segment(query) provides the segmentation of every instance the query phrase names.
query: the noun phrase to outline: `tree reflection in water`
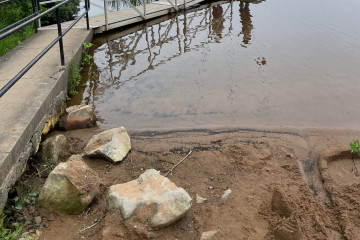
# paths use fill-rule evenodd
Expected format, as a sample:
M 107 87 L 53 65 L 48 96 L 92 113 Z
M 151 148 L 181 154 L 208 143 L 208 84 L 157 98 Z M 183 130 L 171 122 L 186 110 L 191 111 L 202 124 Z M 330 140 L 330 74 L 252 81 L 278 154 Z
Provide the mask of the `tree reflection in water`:
M 234 4 L 238 2 L 231 1 L 227 3 L 212 3 L 201 5 L 198 9 L 189 10 L 185 12 L 159 18 L 132 28 L 107 35 L 95 39 L 94 62 L 87 71 L 89 75 L 87 78 L 91 80 L 86 89 L 83 95 L 84 103 L 93 105 L 99 95 L 103 95 L 106 88 L 119 88 L 129 81 L 135 80 L 141 75 L 189 51 L 205 48 L 209 43 L 220 43 L 223 38 L 233 36 L 232 30 L 238 31 L 238 36 L 243 38 L 243 46 L 250 43 L 253 28 L 250 11 L 250 7 L 251 3 L 258 3 L 263 1 L 239 1 L 239 14 L 241 26 L 233 22 L 234 18 Z M 104 65 L 104 58 L 106 58 L 108 64 Z

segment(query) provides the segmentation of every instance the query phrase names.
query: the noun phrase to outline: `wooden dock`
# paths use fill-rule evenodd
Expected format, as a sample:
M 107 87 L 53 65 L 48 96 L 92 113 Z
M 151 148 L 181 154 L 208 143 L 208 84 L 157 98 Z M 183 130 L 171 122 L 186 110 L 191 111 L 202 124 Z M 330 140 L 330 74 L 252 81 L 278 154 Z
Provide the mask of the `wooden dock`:
M 190 8 L 205 0 L 178 0 L 176 5 L 174 0 L 161 0 L 146 5 L 146 9 L 144 13 L 144 6 L 142 5 L 132 8 L 109 12 L 107 14 L 107 25 L 105 14 L 97 15 L 89 18 L 90 28 L 92 28 L 94 33 L 100 33 L 132 24 L 144 21 L 176 12 L 181 10 Z M 86 28 L 86 21 L 84 17 L 76 24 L 74 28 Z M 57 25 L 51 25 L 40 28 L 40 30 L 53 29 L 57 29 Z M 68 22 L 61 23 L 63 30 L 73 22 L 72 21 Z M 133 9 L 136 8 L 137 10 Z

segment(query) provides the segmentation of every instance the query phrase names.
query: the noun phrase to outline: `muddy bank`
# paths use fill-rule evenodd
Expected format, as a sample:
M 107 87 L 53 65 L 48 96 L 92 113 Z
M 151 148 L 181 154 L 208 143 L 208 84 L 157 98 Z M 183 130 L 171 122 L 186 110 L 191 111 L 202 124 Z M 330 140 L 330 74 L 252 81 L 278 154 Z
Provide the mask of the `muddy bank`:
M 38 214 L 42 216 L 45 226 L 39 239 L 200 239 L 201 232 L 217 230 L 216 239 L 356 239 L 354 234 L 360 229 L 360 224 L 344 219 L 342 211 L 351 211 L 360 201 L 359 195 L 352 194 L 352 200 L 341 204 L 341 211 L 332 197 L 335 191 L 328 187 L 324 187 L 318 166 L 319 153 L 330 147 L 337 146 L 347 148 L 348 143 L 359 135 L 357 131 L 295 131 L 222 129 L 223 130 L 192 130 L 161 132 L 129 132 L 132 140 L 132 150 L 123 162 L 113 165 L 103 159 L 85 159 L 86 163 L 100 175 L 102 183 L 102 194 L 81 214 L 77 216 L 54 215 L 56 220 L 50 222 L 45 219 L 51 213 L 38 209 Z M 156 231 L 146 229 L 141 231 L 135 228 L 136 222 L 122 220 L 119 212 L 106 212 L 105 193 L 110 185 L 127 182 L 136 178 L 147 169 L 154 168 L 164 174 L 191 150 L 192 154 L 180 165 L 175 170 L 169 179 L 187 191 L 193 199 L 192 208 L 185 217 L 169 227 Z M 63 132 L 68 139 L 68 155 L 81 153 L 91 136 L 102 131 L 98 129 L 87 129 Z M 226 201 L 220 199 L 226 189 L 233 190 Z M 99 223 L 84 232 L 78 232 L 94 223 L 94 219 L 102 219 Z M 196 203 L 196 194 L 208 200 L 203 203 Z M 43 179 L 32 179 L 33 183 L 40 185 Z M 352 178 L 356 183 L 360 184 L 359 178 Z M 341 181 L 346 183 L 348 178 L 344 177 Z M 55 131 L 51 135 L 60 133 Z

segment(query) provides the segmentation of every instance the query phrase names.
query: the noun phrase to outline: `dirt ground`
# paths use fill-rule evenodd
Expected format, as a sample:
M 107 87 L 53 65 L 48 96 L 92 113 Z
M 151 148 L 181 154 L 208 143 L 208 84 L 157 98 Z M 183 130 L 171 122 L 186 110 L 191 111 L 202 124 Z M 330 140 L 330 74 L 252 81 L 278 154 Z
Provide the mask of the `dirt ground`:
M 353 160 L 348 147 L 349 142 L 359 136 L 360 132 L 340 130 L 327 131 L 313 130 L 296 131 L 283 129 L 262 130 L 248 129 L 220 129 L 216 130 L 190 130 L 146 132 L 130 131 L 132 150 L 123 162 L 113 165 L 103 159 L 85 159 L 86 163 L 102 177 L 101 194 L 82 214 L 75 216 L 67 216 L 54 213 L 54 221 L 47 221 L 48 212 L 37 208 L 33 214 L 42 216 L 45 226 L 39 239 L 72 239 L 162 239 L 166 240 L 199 239 L 202 232 L 213 230 L 219 231 L 213 239 L 274 239 L 278 240 L 319 239 L 357 239 L 360 234 L 360 178 L 356 171 L 359 160 Z M 147 169 L 154 168 L 164 174 L 186 155 L 191 149 L 192 153 L 167 177 L 177 185 L 185 189 L 193 199 L 192 207 L 186 216 L 171 226 L 156 231 L 149 228 L 135 228 L 145 211 L 141 208 L 134 217 L 124 222 L 119 212 L 107 212 L 105 200 L 106 192 L 111 185 L 130 181 L 136 178 Z M 49 136 L 61 133 L 68 138 L 68 156 L 81 153 L 91 136 L 102 131 L 95 128 L 63 132 L 53 131 Z M 219 198 L 227 188 L 233 190 L 228 199 L 224 201 Z M 200 204 L 195 203 L 196 194 L 209 200 Z M 36 178 L 28 182 L 40 185 L 46 180 Z M 326 167 L 318 167 L 319 158 L 327 163 Z M 346 149 L 339 153 L 335 150 L 328 149 L 337 148 Z M 34 231 L 34 227 L 30 225 L 26 230 Z

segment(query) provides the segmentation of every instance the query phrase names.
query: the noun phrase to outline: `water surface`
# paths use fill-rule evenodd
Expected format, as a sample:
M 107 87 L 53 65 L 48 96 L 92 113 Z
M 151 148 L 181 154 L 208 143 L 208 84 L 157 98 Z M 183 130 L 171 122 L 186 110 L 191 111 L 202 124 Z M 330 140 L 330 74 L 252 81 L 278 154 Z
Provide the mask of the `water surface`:
M 271 127 L 269 126 L 336 128 L 360 128 L 360 103 L 360 0 L 346 0 L 342 1 L 328 0 L 305 1 L 297 0 L 268 0 L 255 4 L 237 1 L 206 2 L 197 8 L 189 11 L 162 18 L 95 38 L 92 52 L 94 57 L 91 66 L 85 69 L 83 77 L 86 81 L 86 86 L 77 97 L 72 100 L 72 104 L 84 103 L 92 105 L 100 119 L 100 125 L 108 128 L 123 125 L 128 128 L 236 127 Z

